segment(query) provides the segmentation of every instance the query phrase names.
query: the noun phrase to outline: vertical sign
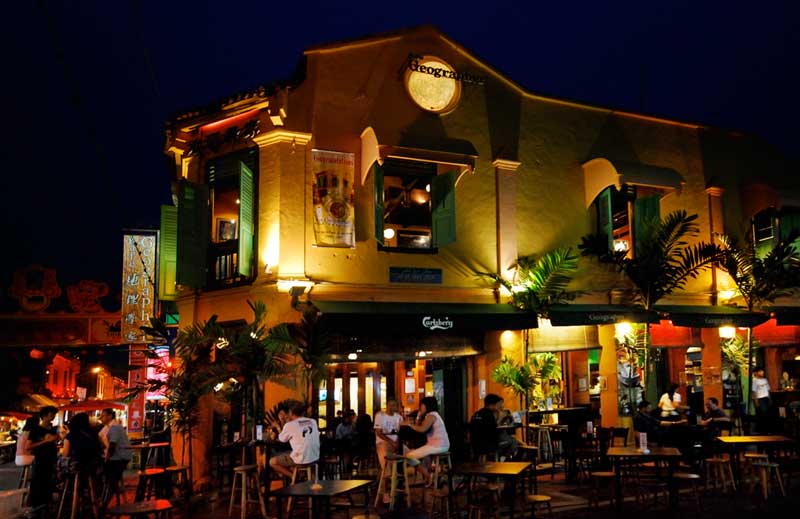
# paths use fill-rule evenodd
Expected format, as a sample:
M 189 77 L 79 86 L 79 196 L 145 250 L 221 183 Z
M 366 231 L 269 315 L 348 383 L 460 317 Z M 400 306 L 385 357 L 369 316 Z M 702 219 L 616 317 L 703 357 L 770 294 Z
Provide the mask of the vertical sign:
M 147 339 L 144 333 L 140 330 L 140 326 L 149 326 L 149 318 L 154 315 L 155 303 L 155 272 L 157 233 L 144 231 L 124 234 L 123 255 L 123 267 L 121 313 L 122 318 L 121 327 L 121 343 L 146 343 Z
M 312 193 L 313 217 L 316 246 L 343 247 L 355 247 L 354 220 L 354 154 L 319 150 L 313 149 L 312 154 L 313 186 Z
M 129 357 L 128 388 L 134 388 L 147 382 L 147 371 L 148 359 L 145 353 L 147 349 L 147 345 L 130 345 Z M 136 397 L 129 402 L 128 407 L 128 414 L 127 421 L 129 434 L 135 437 L 139 437 L 143 432 L 145 413 L 146 396 L 144 392 L 140 392 Z

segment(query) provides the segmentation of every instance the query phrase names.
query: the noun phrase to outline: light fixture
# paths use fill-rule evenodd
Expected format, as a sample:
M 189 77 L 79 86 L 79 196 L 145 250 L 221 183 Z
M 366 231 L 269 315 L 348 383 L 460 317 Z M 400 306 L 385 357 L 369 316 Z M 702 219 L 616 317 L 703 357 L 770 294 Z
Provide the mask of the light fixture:
M 219 337 L 216 342 L 216 345 L 217 349 L 223 349 L 227 347 L 229 345 L 229 341 L 224 337 Z
M 632 324 L 628 322 L 621 322 L 615 324 L 615 329 L 616 335 L 626 336 L 631 334 L 633 329 Z
M 419 357 L 422 358 L 426 357 L 427 355 L 428 354 L 424 351 L 419 351 L 418 354 Z
M 613 243 L 613 247 L 615 252 L 625 252 L 629 250 L 629 245 L 627 240 L 614 240 Z
M 101 372 L 102 371 L 102 367 L 96 367 L 92 369 L 92 372 L 96 374 Z
M 719 327 L 718 331 L 719 333 L 719 337 L 725 339 L 733 339 L 736 335 L 736 328 L 731 326 L 722 326 L 724 327 Z
M 235 203 L 238 205 L 240 204 L 240 200 L 241 199 L 237 198 Z
M 224 384 L 223 382 L 220 382 L 216 384 L 213 389 L 216 392 L 218 392 L 223 388 Z
M 431 188 L 430 184 L 426 184 L 425 188 L 426 192 L 430 192 Z
M 357 360 L 358 356 L 357 353 L 353 352 L 354 353 L 349 353 L 347 356 L 348 360 L 355 361 L 353 360 Z
M 236 220 L 235 219 L 231 219 L 230 222 L 230 223 L 234 224 L 232 223 L 236 223 Z
M 731 299 L 736 296 L 737 291 L 734 289 L 724 289 L 726 290 L 721 290 L 718 292 L 718 296 L 720 300 L 722 300 L 726 301 Z
M 302 289 L 303 291 L 297 294 L 298 296 L 310 290 L 314 286 L 314 282 L 310 280 L 282 279 L 279 279 L 276 284 L 279 292 L 287 293 L 291 293 L 293 289 Z
M 385 228 L 383 232 L 384 238 L 385 239 L 390 240 L 394 238 L 396 234 L 394 229 L 392 228 Z
M 250 337 L 254 339 L 258 339 L 258 335 L 253 331 L 251 331 L 249 335 L 250 335 Z

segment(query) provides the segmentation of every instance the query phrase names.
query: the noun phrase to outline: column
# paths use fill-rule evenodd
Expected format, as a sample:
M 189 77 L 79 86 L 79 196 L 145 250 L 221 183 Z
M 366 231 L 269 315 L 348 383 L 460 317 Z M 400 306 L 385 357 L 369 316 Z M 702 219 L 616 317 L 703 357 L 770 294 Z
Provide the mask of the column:
M 723 188 L 715 186 L 709 186 L 705 190 L 708 196 L 709 220 L 709 238 L 711 243 L 719 243 L 715 235 L 725 233 L 722 200 Z M 712 294 L 711 299 L 712 304 L 718 304 L 718 290 L 728 289 L 733 287 L 726 284 L 727 280 L 722 282 L 722 287 L 718 282 L 718 267 L 712 265 L 711 272 L 711 290 Z
M 513 273 L 509 268 L 516 260 L 518 256 L 516 230 L 517 226 L 516 211 L 516 171 L 521 163 L 517 161 L 497 158 L 492 163 L 495 168 L 496 180 L 497 264 L 497 273 L 506 279 L 511 279 Z

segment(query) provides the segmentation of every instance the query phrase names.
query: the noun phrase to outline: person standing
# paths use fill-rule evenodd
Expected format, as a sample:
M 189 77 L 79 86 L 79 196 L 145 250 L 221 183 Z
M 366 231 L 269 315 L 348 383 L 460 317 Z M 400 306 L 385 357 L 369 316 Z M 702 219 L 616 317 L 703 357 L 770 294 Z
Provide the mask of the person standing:
M 290 406 L 289 420 L 284 426 L 277 439 L 282 442 L 289 442 L 291 446 L 291 453 L 285 453 L 274 456 L 269 459 L 269 466 L 281 475 L 291 479 L 293 474 L 292 470 L 297 465 L 303 465 L 317 462 L 320 454 L 320 437 L 317 423 L 314 419 L 305 417 L 305 404 L 298 402 Z
M 29 497 L 29 506 L 35 508 L 46 507 L 51 499 L 53 488 L 53 482 L 58 454 L 57 447 L 59 436 L 52 424 L 58 410 L 52 406 L 45 406 L 39 411 L 40 423 L 35 425 L 29 433 L 28 448 L 34 455 L 32 467 L 31 481 Z
M 667 392 L 662 395 L 658 404 L 658 406 L 661 410 L 661 417 L 666 420 L 678 420 L 678 413 L 677 411 L 682 401 L 681 396 L 677 391 L 679 385 L 675 383 L 672 383 Z
M 38 417 L 29 417 L 25 422 L 21 432 L 17 438 L 15 462 L 16 466 L 27 466 L 33 464 L 34 457 L 30 450 L 29 443 L 29 438 L 30 432 L 38 423 Z
M 116 413 L 111 407 L 101 410 L 100 420 L 104 427 L 99 436 L 105 445 L 104 461 L 105 465 L 106 486 L 102 505 L 106 507 L 112 495 L 120 495 L 123 474 L 132 457 L 132 452 L 130 448 L 130 442 L 126 431 L 116 420 Z
M 770 403 L 770 385 L 766 377 L 762 367 L 756 367 L 753 373 L 751 392 L 756 412 L 756 425 L 760 433 L 765 433 L 767 429 L 767 420 Z
M 387 401 L 386 411 L 378 413 L 375 418 L 374 427 L 376 438 L 376 451 L 380 467 L 384 468 L 386 455 L 391 454 L 397 451 L 399 444 L 398 432 L 402 421 L 402 417 L 397 411 L 397 402 L 394 398 Z

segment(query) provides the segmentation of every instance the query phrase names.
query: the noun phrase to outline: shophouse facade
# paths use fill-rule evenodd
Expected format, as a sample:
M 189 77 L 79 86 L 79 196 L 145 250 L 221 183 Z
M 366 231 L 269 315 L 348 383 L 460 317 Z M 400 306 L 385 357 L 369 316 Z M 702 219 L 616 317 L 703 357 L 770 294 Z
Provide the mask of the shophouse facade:
M 584 292 L 572 311 L 538 327 L 537 318 L 510 310 L 505 293 L 477 272 L 494 272 L 512 280 L 515 258 L 576 244 L 589 232 L 607 232 L 610 246 L 634 250 L 638 219 L 682 209 L 697 214 L 702 239 L 711 240 L 719 231 L 741 235 L 764 221 L 776 236 L 787 229 L 796 187 L 789 164 L 775 151 L 752 137 L 687 123 L 545 97 L 525 89 L 434 28 L 421 28 L 311 48 L 302 55 L 297 77 L 176 116 L 168 122 L 166 152 L 175 164 L 175 205 L 162 208 L 159 299 L 175 302 L 182 327 L 217 315 L 220 321 L 233 323 L 252 319 L 247 300 L 266 302 L 271 323 L 299 321 L 301 309 L 312 304 L 337 337 L 320 410 L 321 418 L 347 407 L 372 414 L 392 395 L 413 410 L 425 392 L 444 397 L 446 420 L 462 424 L 489 391 L 513 396 L 493 381 L 491 373 L 505 355 L 522 361 L 527 352 L 556 351 L 564 364 L 564 405 L 595 403 L 605 426 L 619 422 L 617 326 L 632 317 L 617 307 L 626 282 L 619 275 L 584 260 L 573 287 Z M 702 362 L 706 396 L 723 396 L 719 325 L 738 323 L 738 313 L 709 319 L 705 308 L 729 302 L 719 295 L 733 286 L 723 273 L 709 269 L 664 304 L 681 305 L 674 320 L 655 323 L 654 346 L 664 348 L 667 377 L 686 381 L 687 350 Z M 298 392 L 268 384 L 269 404 Z M 781 344 L 795 344 L 795 327 L 781 328 Z M 681 312 L 701 317 L 680 327 Z M 211 447 L 211 431 L 201 441 Z

